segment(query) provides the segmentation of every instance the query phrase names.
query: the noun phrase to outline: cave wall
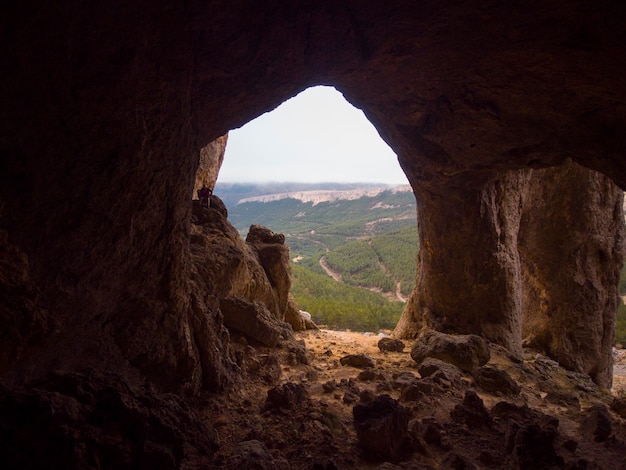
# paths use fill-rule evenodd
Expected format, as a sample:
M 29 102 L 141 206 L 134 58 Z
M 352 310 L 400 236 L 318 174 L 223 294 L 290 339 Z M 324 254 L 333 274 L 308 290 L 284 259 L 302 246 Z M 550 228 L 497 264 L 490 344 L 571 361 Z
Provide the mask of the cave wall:
M 331 84 L 363 111 L 395 151 L 426 214 L 444 208 L 464 220 L 468 239 L 481 244 L 476 258 L 463 260 L 497 296 L 481 310 L 473 305 L 465 319 L 489 336 L 519 351 L 515 317 L 520 305 L 510 290 L 516 281 L 513 232 L 497 218 L 515 198 L 489 199 L 505 190 L 508 171 L 557 165 L 569 158 L 607 175 L 626 189 L 626 122 L 623 56 L 625 8 L 620 2 L 516 2 L 494 5 L 487 2 L 383 1 L 252 2 L 248 1 L 107 3 L 103 5 L 71 1 L 55 4 L 34 1 L 11 2 L 5 7 L 1 47 L 2 132 L 0 139 L 0 222 L 3 268 L 2 321 L 13 340 L 0 344 L 0 372 L 7 383 L 20 384 L 58 369 L 104 368 L 134 379 L 145 379 L 160 389 L 190 392 L 224 387 L 233 373 L 219 310 L 209 298 L 194 306 L 190 295 L 190 204 L 200 149 L 230 130 L 271 109 L 311 84 Z M 454 227 L 433 223 L 419 228 L 443 247 Z M 450 201 L 462 202 L 468 211 L 460 214 Z M 472 304 L 483 295 L 478 292 L 463 299 Z M 15 269 L 22 274 L 15 279 L 5 274 Z

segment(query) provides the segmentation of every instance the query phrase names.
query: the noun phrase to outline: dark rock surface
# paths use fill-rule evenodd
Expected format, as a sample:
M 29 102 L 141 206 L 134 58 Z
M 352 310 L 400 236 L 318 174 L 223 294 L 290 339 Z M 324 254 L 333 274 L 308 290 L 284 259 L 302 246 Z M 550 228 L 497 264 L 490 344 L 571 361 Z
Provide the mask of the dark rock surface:
M 492 425 L 492 418 L 485 406 L 481 398 L 473 391 L 470 390 L 466 392 L 462 402 L 453 409 L 450 416 L 455 420 L 464 424 L 470 428 L 489 427 Z
M 435 358 L 454 365 L 460 369 L 467 372 L 471 372 L 476 368 L 485 364 L 489 361 L 490 357 L 489 349 L 485 340 L 479 336 L 475 335 L 451 335 L 429 330 L 422 333 L 417 339 L 417 341 L 411 352 L 411 356 L 413 360 L 420 364 L 427 358 Z
M 525 345 L 540 351 L 550 351 L 549 356 L 568 369 L 590 375 L 599 386 L 609 389 L 613 381 L 612 348 L 615 336 L 614 319 L 619 300 L 618 284 L 623 257 L 624 237 L 623 192 L 607 177 L 569 162 L 561 168 L 534 171 L 526 194 L 519 238 L 519 248 L 522 260 L 523 294 L 523 333 Z M 555 227 L 567 228 L 567 232 L 552 229 Z M 552 201 L 547 207 L 544 201 Z
M 258 302 L 249 302 L 245 300 L 231 297 L 220 300 L 220 309 L 222 312 L 225 326 L 231 329 L 243 333 L 247 336 L 254 339 L 267 346 L 272 347 L 276 345 L 280 336 L 282 331 L 274 320 L 272 322 L 272 315 L 263 305 Z
M 400 352 L 404 352 L 405 344 L 401 340 L 393 338 L 381 338 L 378 343 L 378 346 L 381 351 Z
M 302 384 L 298 384 L 289 382 L 282 385 L 271 388 L 267 393 L 267 398 L 266 405 L 270 408 L 280 408 L 289 409 L 306 401 L 308 397 L 307 389 Z
M 197 465 L 210 465 L 211 459 L 219 446 L 218 434 L 176 395 L 155 393 L 150 387 L 129 385 L 123 377 L 87 371 L 80 373 L 56 373 L 28 387 L 21 387 L 11 390 L 0 386 L 0 460 L 4 468 L 98 468 L 102 465 L 112 468 L 181 468 L 192 462 Z
M 431 378 L 436 381 L 446 380 L 452 385 L 459 386 L 461 381 L 462 371 L 456 366 L 448 362 L 430 357 L 426 357 L 420 364 L 418 368 L 421 377 L 426 378 L 426 377 Z
M 396 461 L 401 458 L 404 448 L 407 444 L 409 416 L 406 409 L 388 395 L 381 395 L 371 402 L 355 405 L 353 409 L 354 425 L 356 429 L 359 444 L 364 453 L 372 458 Z
M 346 366 L 350 366 L 358 368 L 371 368 L 375 366 L 375 362 L 372 358 L 365 354 L 352 354 L 340 358 L 340 364 Z
M 486 365 L 487 366 L 480 367 L 474 370 L 473 374 L 472 374 L 478 386 L 486 391 L 493 392 L 500 392 L 504 394 L 517 395 L 520 393 L 521 388 L 510 376 L 506 371 L 501 370 L 494 366 Z
M 611 418 L 608 410 L 603 405 L 594 405 L 594 406 L 585 411 L 583 420 L 580 429 L 583 436 L 588 439 L 592 439 L 598 442 L 603 442 L 608 439 L 612 432 L 612 427 Z
M 225 468 L 229 470 L 255 469 L 256 470 L 289 470 L 289 464 L 283 459 L 275 459 L 264 444 L 258 440 L 242 441 L 237 445 L 233 453 L 226 462 Z

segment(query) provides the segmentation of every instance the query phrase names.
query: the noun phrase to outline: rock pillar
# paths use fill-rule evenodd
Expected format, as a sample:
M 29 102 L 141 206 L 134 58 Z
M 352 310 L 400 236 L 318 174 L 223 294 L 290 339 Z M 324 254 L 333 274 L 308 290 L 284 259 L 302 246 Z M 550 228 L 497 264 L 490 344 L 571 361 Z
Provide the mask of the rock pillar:
M 521 355 L 521 309 L 520 264 L 517 248 L 517 236 L 521 211 L 521 190 L 527 178 L 527 172 L 511 172 L 500 178 L 493 179 L 478 188 L 465 188 L 442 184 L 433 190 L 431 185 L 414 186 L 418 205 L 418 228 L 420 241 L 416 285 L 395 332 L 400 337 L 412 337 L 425 327 L 448 333 L 480 335 L 489 340 L 507 347 L 515 355 Z
M 589 374 L 598 385 L 609 388 L 612 383 L 612 347 L 614 340 L 616 310 L 619 304 L 618 285 L 623 258 L 624 235 L 623 192 L 607 177 L 571 162 L 561 167 L 533 171 L 526 194 L 519 238 L 519 248 L 522 260 L 523 292 L 523 334 L 526 344 L 540 350 L 569 369 Z

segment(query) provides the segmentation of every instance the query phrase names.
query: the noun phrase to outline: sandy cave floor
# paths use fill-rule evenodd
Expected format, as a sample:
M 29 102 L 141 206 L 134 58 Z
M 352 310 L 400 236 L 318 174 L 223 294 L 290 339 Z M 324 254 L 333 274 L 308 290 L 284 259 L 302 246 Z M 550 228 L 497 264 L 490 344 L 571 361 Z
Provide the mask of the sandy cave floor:
M 251 344 L 243 337 L 233 336 L 233 346 L 242 359 L 246 385 L 213 402 L 206 415 L 218 430 L 220 446 L 215 464 L 217 468 L 228 468 L 229 458 L 240 441 L 257 440 L 264 443 L 276 459 L 276 468 L 315 468 L 324 469 L 377 468 L 382 462 L 365 459 L 359 446 L 352 418 L 352 407 L 365 398 L 387 393 L 397 400 L 402 392 L 395 379 L 403 373 L 409 373 L 419 377 L 418 366 L 410 357 L 412 343 L 406 340 L 404 352 L 381 352 L 377 345 L 380 338 L 373 334 L 326 330 L 311 330 L 295 333 L 295 344 L 306 346 L 308 364 L 298 363 L 292 346 L 284 343 L 274 350 Z M 543 378 L 531 374 L 534 354 L 529 351 L 521 365 L 510 359 L 504 350 L 492 347 L 492 364 L 507 371 L 522 387 L 521 395 L 515 397 L 486 393 L 476 388 L 471 376 L 463 377 L 463 386 L 459 391 L 451 388 L 427 395 L 414 402 L 402 401 L 414 421 L 433 419 L 444 424 L 450 421 L 450 413 L 462 400 L 466 389 L 476 390 L 488 410 L 503 399 L 518 406 L 526 406 L 559 419 L 559 445 L 569 440 L 580 443 L 575 451 L 556 448 L 569 461 L 578 458 L 588 459 L 603 468 L 626 469 L 626 421 L 614 415 L 618 426 L 614 426 L 612 440 L 617 445 L 586 443 L 581 436 L 581 413 L 595 404 L 602 403 L 608 408 L 614 396 L 626 392 L 626 350 L 615 354 L 617 374 L 611 392 L 597 390 L 592 393 L 582 393 L 565 380 L 557 379 L 559 391 L 567 399 L 552 401 L 543 387 Z M 457 435 L 452 427 L 450 433 L 451 446 L 429 447 L 424 453 L 416 452 L 402 462 L 395 462 L 402 468 L 439 468 L 446 455 L 455 452 L 477 461 L 486 451 L 496 456 L 502 451 L 502 437 L 460 428 Z M 266 402 L 269 388 L 286 383 L 301 384 L 307 393 L 305 402 L 283 409 L 269 408 Z M 360 379 L 361 369 L 340 365 L 340 357 L 360 353 L 368 354 L 374 361 L 377 378 L 369 380 Z M 508 468 L 496 462 L 479 468 Z

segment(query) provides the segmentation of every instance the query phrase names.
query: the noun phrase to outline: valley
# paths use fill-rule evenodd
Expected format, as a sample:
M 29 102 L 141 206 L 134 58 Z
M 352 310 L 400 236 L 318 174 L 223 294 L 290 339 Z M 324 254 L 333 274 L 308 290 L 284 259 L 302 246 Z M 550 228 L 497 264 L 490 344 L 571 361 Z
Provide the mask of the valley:
M 260 224 L 284 234 L 291 253 L 293 276 L 292 292 L 300 308 L 310 313 L 316 322 L 332 328 L 347 328 L 359 331 L 374 331 L 393 328 L 413 287 L 418 240 L 416 226 L 416 206 L 414 197 L 408 186 L 365 185 L 361 187 L 347 186 L 328 188 L 323 185 L 313 190 L 309 185 L 299 189 L 296 184 L 290 184 L 294 191 L 269 194 L 275 186 L 265 187 L 260 185 L 252 192 L 229 206 L 229 219 L 244 237 L 251 224 Z M 240 188 L 216 186 L 216 192 L 233 202 L 232 191 L 242 194 Z

